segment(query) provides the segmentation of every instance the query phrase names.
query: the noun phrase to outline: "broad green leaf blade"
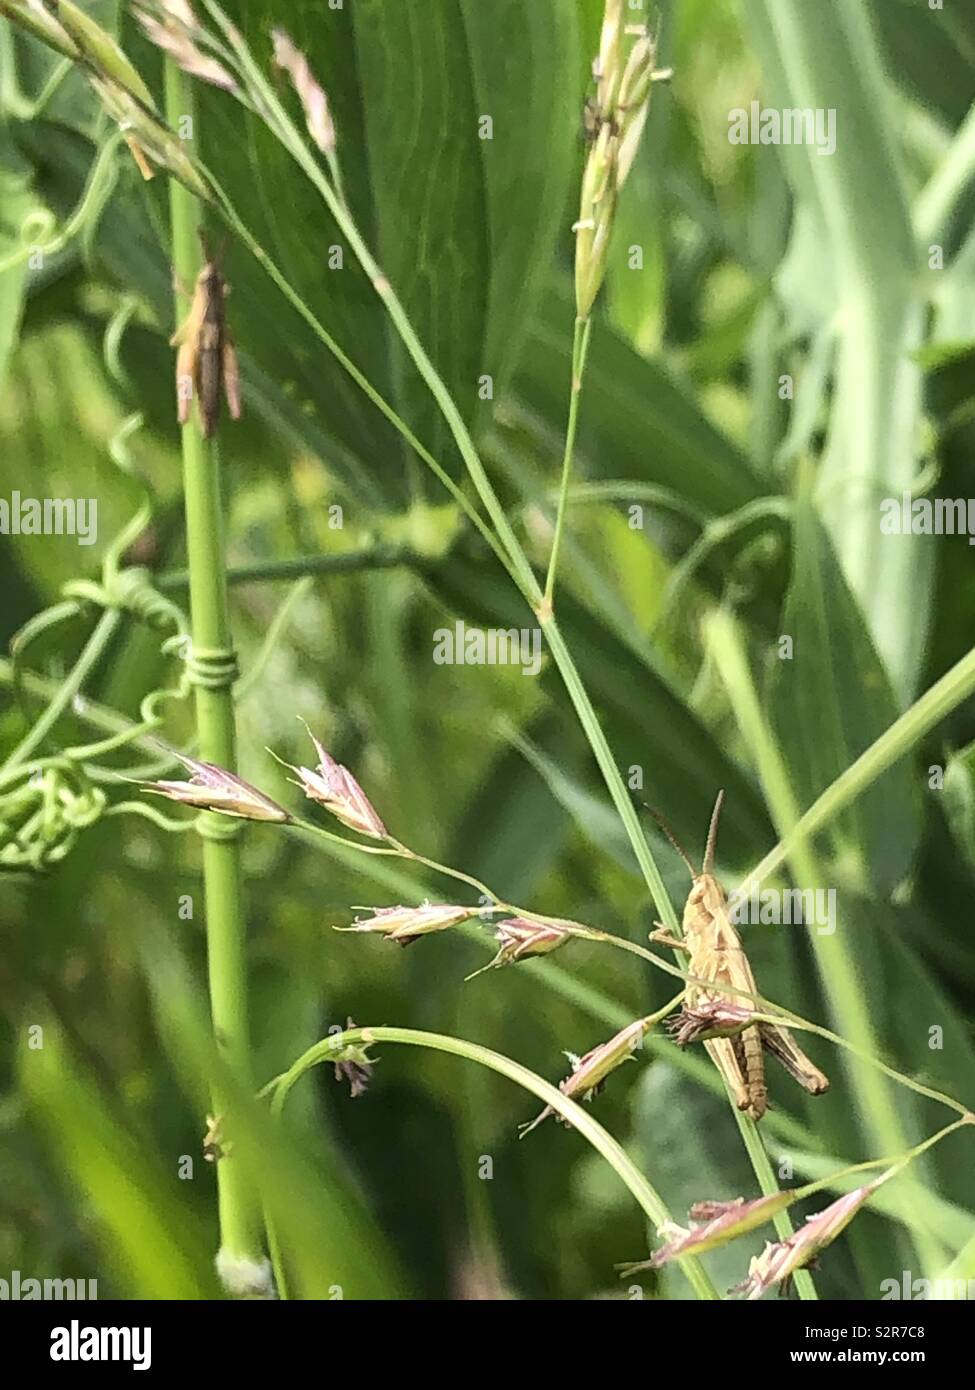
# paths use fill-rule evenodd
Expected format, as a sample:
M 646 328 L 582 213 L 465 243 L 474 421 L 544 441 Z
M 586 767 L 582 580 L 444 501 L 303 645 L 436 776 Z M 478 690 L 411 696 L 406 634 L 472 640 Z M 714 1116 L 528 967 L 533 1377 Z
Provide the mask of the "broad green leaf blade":
M 919 6 L 908 0 L 867 0 L 867 5 L 879 43 L 884 53 L 888 72 L 928 109 L 935 108 L 953 126 L 966 114 L 973 95 L 972 69 L 975 64 L 975 19 L 965 6 L 926 4 Z
M 809 499 L 799 498 L 796 503 L 794 572 L 782 622 L 783 636 L 791 640 L 791 654 L 774 662 L 769 687 L 769 714 L 780 744 L 795 778 L 797 797 L 804 807 L 810 804 L 848 765 L 892 723 L 898 712 L 884 668 L 877 656 L 858 605 L 840 571 L 831 545 Z M 891 768 L 864 793 L 833 829 L 852 865 L 885 896 L 909 873 L 918 838 L 918 811 L 915 785 L 908 765 L 901 763 Z
M 92 1210 L 98 1243 L 102 1246 L 106 1263 L 129 1296 L 154 1299 L 195 1299 L 220 1296 L 205 1235 L 199 1230 L 198 1218 L 184 1196 L 178 1172 L 181 1155 L 172 1153 L 165 1162 L 144 1135 L 139 1140 L 74 1054 L 52 1017 L 44 1023 L 43 1047 L 22 1050 L 21 1080 L 29 1101 L 54 1148 L 77 1201 L 83 1193 Z M 206 1171 L 200 1155 L 193 1162 Z
M 666 814 L 678 836 L 695 844 L 701 837 L 718 788 L 723 786 L 737 816 L 723 845 L 730 862 L 744 862 L 756 844 L 768 844 L 773 834 L 755 787 L 654 665 L 623 644 L 598 616 L 566 593 L 559 600 L 559 624 L 596 706 L 624 776 L 634 767 L 642 771 L 643 786 L 633 797 L 650 801 Z M 448 609 L 469 623 L 502 628 L 530 627 L 530 616 L 509 581 L 491 559 L 454 552 L 448 566 L 430 566 L 425 572 L 431 587 Z M 567 694 L 554 667 L 542 676 L 549 696 L 564 713 L 566 731 L 574 728 Z
M 514 748 L 502 748 L 489 774 L 470 801 L 452 837 L 451 863 L 462 864 L 512 902 L 529 903 L 540 881 L 558 861 L 566 845 L 571 818 L 555 808 L 544 785 Z M 548 747 L 559 747 L 559 731 L 554 721 L 544 721 L 535 731 Z
M 604 323 L 596 323 L 581 408 L 577 453 L 578 474 L 591 479 L 632 478 L 665 486 L 681 498 L 710 514 L 730 511 L 761 495 L 766 490 L 743 454 L 707 420 L 691 396 L 663 365 L 642 358 Z M 562 432 L 571 376 L 571 333 L 574 310 L 565 288 L 548 293 L 533 328 L 523 367 L 512 389 L 517 403 L 558 437 Z
M 817 499 L 843 570 L 861 606 L 900 705 L 907 705 L 919 679 L 928 619 L 931 579 L 929 556 L 909 537 L 884 538 L 878 527 L 878 503 L 909 488 L 919 469 L 920 373 L 910 356 L 921 341 L 925 316 L 917 287 L 920 264 L 907 202 L 902 158 L 894 138 L 896 115 L 894 95 L 882 67 L 875 34 L 863 0 L 823 0 L 813 8 L 801 0 L 745 0 L 750 32 L 763 63 L 766 103 L 779 109 L 834 112 L 834 149 L 808 142 L 785 150 L 784 166 L 801 206 L 810 208 L 825 230 L 841 288 L 843 312 L 828 442 L 817 484 Z
M 572 165 L 574 129 L 566 114 L 576 70 L 576 33 L 553 0 L 539 0 L 530 7 L 508 3 L 502 15 L 454 0 L 432 5 L 413 0 L 391 5 L 372 0 L 325 11 L 316 1 L 242 0 L 229 6 L 261 63 L 269 62 L 269 29 L 285 25 L 330 95 L 349 200 L 370 244 L 469 424 L 487 419 L 485 375 L 498 386 L 511 375 L 537 293 L 537 280 L 552 258 Z M 379 300 L 354 263 L 321 202 L 285 151 L 224 93 L 200 92 L 203 152 L 260 240 L 317 315 L 428 447 L 458 474 L 461 468 L 432 400 L 388 326 Z M 385 490 L 401 498 L 429 486 L 425 474 L 290 310 L 252 327 L 250 317 L 267 298 L 263 276 L 241 256 L 230 260 L 230 273 L 241 285 L 236 307 L 242 344 L 347 446 L 367 462 Z
M 292 1296 L 321 1299 L 340 1297 L 372 1299 L 399 1296 L 401 1289 L 394 1258 L 343 1161 L 335 1155 L 314 1156 L 270 1114 L 265 1104 L 254 1100 L 224 1072 L 220 1083 L 235 1102 L 234 1160 L 241 1163 L 261 1197 L 267 1215 L 277 1232 L 285 1258 Z M 197 989 L 172 943 L 143 932 L 139 944 L 163 1042 L 191 1100 L 207 1089 L 220 1068 Z

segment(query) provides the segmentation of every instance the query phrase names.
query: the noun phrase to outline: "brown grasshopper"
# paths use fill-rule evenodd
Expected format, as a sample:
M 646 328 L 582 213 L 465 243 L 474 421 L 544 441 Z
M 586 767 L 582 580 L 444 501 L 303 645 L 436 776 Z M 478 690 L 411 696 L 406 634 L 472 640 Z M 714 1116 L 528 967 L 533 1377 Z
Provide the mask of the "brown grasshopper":
M 675 940 L 659 922 L 649 939 L 687 954 L 689 974 L 709 985 L 687 983 L 682 1017 L 688 1019 L 698 1010 L 713 1011 L 716 1002 L 723 1002 L 731 1015 L 738 1010 L 758 1007 L 746 999 L 722 991 L 722 983 L 755 996 L 758 992 L 752 971 L 737 932 L 729 917 L 726 894 L 713 872 L 716 834 L 724 793 L 720 791 L 713 809 L 702 868 L 699 874 L 665 823 L 653 813 L 667 836 L 689 869 L 693 880 L 682 919 L 683 940 Z M 768 1109 L 763 1048 L 777 1059 L 798 1083 L 813 1095 L 828 1090 L 829 1080 L 810 1060 L 783 1026 L 759 1021 L 730 1036 L 708 1038 L 704 1047 L 729 1087 L 738 1107 L 758 1121 Z
M 205 237 L 201 229 L 200 237 L 205 262 L 197 277 L 189 313 L 169 342 L 177 348 L 176 380 L 179 423 L 184 424 L 189 420 L 191 400 L 195 394 L 198 401 L 201 432 L 206 440 L 213 436 L 219 423 L 221 388 L 226 399 L 231 419 L 238 420 L 241 415 L 241 406 L 238 357 L 234 343 L 225 322 L 225 301 L 229 287 L 220 269 L 220 257 L 211 257 Z

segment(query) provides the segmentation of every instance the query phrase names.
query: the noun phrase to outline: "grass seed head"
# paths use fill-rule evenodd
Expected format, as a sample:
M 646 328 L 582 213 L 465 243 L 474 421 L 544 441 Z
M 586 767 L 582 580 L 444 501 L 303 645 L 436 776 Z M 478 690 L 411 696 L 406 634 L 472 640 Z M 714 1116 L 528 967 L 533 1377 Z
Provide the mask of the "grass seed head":
M 396 906 L 373 909 L 361 909 L 372 912 L 371 917 L 356 920 L 352 926 L 335 930 L 349 932 L 382 934 L 387 940 L 406 946 L 423 936 L 449 929 L 477 915 L 480 908 L 439 904 L 425 904 L 418 907 Z
M 691 1008 L 684 1006 L 678 1015 L 668 1021 L 667 1026 L 678 1046 L 683 1047 L 695 1042 L 734 1036 L 741 1033 L 751 1023 L 755 1012 L 745 1005 L 720 997 L 702 1002 Z
M 843 1196 L 822 1211 L 809 1217 L 803 1226 L 785 1241 L 766 1244 L 762 1254 L 751 1260 L 747 1277 L 730 1291 L 755 1301 L 772 1287 L 789 1279 L 796 1271 L 805 1267 L 841 1233 L 884 1179 L 882 1177 Z
M 290 814 L 264 794 L 234 774 L 213 764 L 178 754 L 174 754 L 193 774 L 189 781 L 159 781 L 142 783 L 143 790 L 196 808 L 256 821 L 283 823 L 290 821 Z
M 308 798 L 322 805 L 344 825 L 371 838 L 387 839 L 387 830 L 375 809 L 352 774 L 328 754 L 318 739 L 308 730 L 318 756 L 318 763 L 315 769 L 284 764 L 297 774 L 297 785 L 301 786 Z
M 135 8 L 136 18 L 149 40 L 171 57 L 183 71 L 223 90 L 236 91 L 238 84 L 229 71 L 216 59 L 201 50 L 196 37 L 201 31 L 188 0 L 161 0 L 157 5 L 137 4 Z
M 303 108 L 308 130 L 317 147 L 326 155 L 334 154 L 336 147 L 336 130 L 325 91 L 315 78 L 306 55 L 295 45 L 285 30 L 277 28 L 272 31 L 275 64 L 288 73 Z
M 796 1200 L 795 1192 L 786 1190 L 747 1201 L 740 1197 L 730 1201 L 707 1201 L 694 1204 L 689 1213 L 691 1224 L 688 1229 L 672 1223 L 657 1231 L 666 1241 L 648 1260 L 619 1266 L 620 1278 L 641 1270 L 658 1269 L 676 1258 L 700 1254 L 718 1247 L 767 1223 Z
M 646 121 L 655 71 L 656 42 L 638 25 L 634 43 L 626 45 L 631 32 L 624 24 L 623 0 L 606 0 L 599 54 L 592 67 L 597 86 L 596 97 L 587 105 L 587 130 L 590 146 L 582 181 L 579 218 L 576 223 L 576 267 L 575 271 L 577 314 L 580 319 L 588 318 L 605 277 L 610 236 L 619 193 L 632 167 Z

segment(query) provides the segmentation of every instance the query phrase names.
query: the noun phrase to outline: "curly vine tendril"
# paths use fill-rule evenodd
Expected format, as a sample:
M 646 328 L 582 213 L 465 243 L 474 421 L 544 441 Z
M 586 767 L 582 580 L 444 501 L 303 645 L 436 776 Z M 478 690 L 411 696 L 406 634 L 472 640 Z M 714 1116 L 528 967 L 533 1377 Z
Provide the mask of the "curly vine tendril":
M 162 707 L 168 701 L 186 699 L 195 683 L 210 684 L 232 678 L 237 669 L 231 653 L 193 653 L 187 616 L 180 607 L 154 587 L 149 570 L 123 564 L 125 553 L 153 518 L 153 502 L 128 447 L 144 418 L 138 413 L 128 416 L 110 442 L 109 451 L 117 466 L 139 484 L 144 495 L 137 510 L 103 553 L 100 579 L 74 579 L 62 586 L 62 600 L 29 620 L 11 642 L 15 688 L 19 688 L 25 652 L 43 635 L 55 627 L 85 617 L 93 607 L 103 613 L 69 674 L 0 771 L 0 870 L 43 870 L 69 854 L 81 830 L 95 823 L 103 814 L 145 814 L 128 801 L 109 808 L 106 795 L 81 764 L 94 762 L 157 729 L 163 723 Z M 32 757 L 69 707 L 83 713 L 82 685 L 101 658 L 123 616 L 167 634 L 160 651 L 181 661 L 180 676 L 175 684 L 148 692 L 140 703 L 140 721 L 98 742 L 63 750 L 55 756 Z M 120 353 L 123 336 L 138 306 L 133 297 L 127 297 L 107 326 L 103 347 L 107 370 L 124 391 L 129 386 Z M 150 814 L 147 818 L 168 831 L 186 825 Z M 95 169 L 89 182 L 89 194 L 99 175 Z
M 151 521 L 155 504 L 130 449 L 132 438 L 144 426 L 141 411 L 126 417 L 108 444 L 110 455 L 118 468 L 138 484 L 143 495 L 138 509 L 105 549 L 99 579 L 78 578 L 63 585 L 61 601 L 30 619 L 11 642 L 13 686 L 23 694 L 21 677 L 25 653 L 44 634 L 62 624 L 85 618 L 94 607 L 102 614 L 73 667 L 23 739 L 0 768 L 0 871 L 41 871 L 68 855 L 80 832 L 104 816 L 136 815 L 173 834 L 193 828 L 206 839 L 232 838 L 241 832 L 240 824 L 205 813 L 194 820 L 176 821 L 141 803 L 127 800 L 110 805 L 99 783 L 124 779 L 125 773 L 98 765 L 106 756 L 153 733 L 163 724 L 163 707 L 170 701 L 185 701 L 195 686 L 215 691 L 232 687 L 240 675 L 236 652 L 231 648 L 194 648 L 185 611 L 154 586 L 151 572 L 141 566 L 124 566 L 125 554 Z M 96 742 L 68 747 L 51 756 L 33 756 L 68 709 L 83 717 L 85 704 L 82 687 L 113 638 L 123 616 L 166 634 L 159 651 L 179 660 L 179 678 L 174 684 L 149 691 L 140 701 L 139 720 Z M 124 336 L 138 309 L 138 300 L 127 295 L 106 327 L 102 348 L 107 371 L 124 393 L 130 388 L 121 353 Z M 248 685 L 257 677 L 295 604 L 307 590 L 308 581 L 300 581 L 289 596 L 271 628 Z M 97 166 L 90 177 L 86 200 L 102 177 Z M 82 207 L 64 228 L 64 236 L 81 215 Z M 108 147 L 104 148 L 97 164 L 109 161 Z
M 71 851 L 81 831 L 96 822 L 106 810 L 107 798 L 103 791 L 91 783 L 79 766 L 64 757 L 47 759 L 36 765 L 29 765 L 16 769 L 17 780 L 0 798 L 0 871 L 25 870 L 40 871 L 60 861 Z
M 59 253 L 81 232 L 94 231 L 114 190 L 118 176 L 116 153 L 123 135 L 116 131 L 109 136 L 94 159 L 85 187 L 77 206 L 60 228 L 54 215 L 48 208 L 34 207 L 28 212 L 20 228 L 20 245 L 0 260 L 0 273 L 6 272 L 27 261 L 39 251 L 45 257 Z

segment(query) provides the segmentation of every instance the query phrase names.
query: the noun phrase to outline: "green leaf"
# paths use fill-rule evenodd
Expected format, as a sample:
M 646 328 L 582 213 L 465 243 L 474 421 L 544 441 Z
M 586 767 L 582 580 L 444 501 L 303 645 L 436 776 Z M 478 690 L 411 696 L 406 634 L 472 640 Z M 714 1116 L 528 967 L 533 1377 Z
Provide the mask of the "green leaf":
M 920 676 L 931 594 L 931 556 L 915 541 L 882 537 L 877 522 L 877 501 L 908 489 L 919 470 L 921 375 L 911 357 L 925 331 L 917 251 L 908 205 L 902 155 L 894 139 L 896 124 L 895 94 L 882 67 L 875 33 L 863 0 L 822 0 L 813 8 L 804 0 L 746 0 L 745 11 L 766 78 L 764 100 L 775 108 L 835 112 L 835 150 L 826 157 L 814 143 L 783 147 L 780 153 L 795 196 L 818 230 L 835 266 L 843 306 L 828 441 L 817 481 L 817 498 L 839 562 L 861 608 L 900 705 L 908 704 Z
M 577 772 L 566 770 L 525 735 L 517 735 L 514 741 L 522 756 L 544 782 L 552 796 L 570 815 L 583 834 L 600 850 L 636 878 L 640 878 L 626 834 L 617 816 L 608 801 L 589 792 Z M 663 835 L 649 823 L 647 833 L 669 894 L 673 900 L 679 901 L 686 896 L 689 884 L 686 866 Z
M 559 600 L 559 625 L 574 655 L 625 777 L 632 766 L 643 770 L 643 787 L 633 797 L 651 802 L 666 814 L 677 836 L 695 845 L 702 837 L 717 788 L 725 787 L 730 812 L 723 847 L 731 863 L 744 863 L 758 846 L 770 843 L 772 832 L 757 790 L 719 742 L 681 698 L 647 651 L 640 655 L 622 642 L 600 617 L 565 592 Z M 431 587 L 446 607 L 466 621 L 488 627 L 517 628 L 531 626 L 531 616 L 494 559 L 456 550 L 447 565 L 430 566 L 424 573 Z M 562 713 L 566 736 L 576 738 L 568 697 L 555 669 L 543 673 L 544 689 Z
M 642 358 L 604 323 L 596 323 L 582 400 L 576 456 L 579 476 L 594 479 L 631 478 L 664 486 L 686 501 L 712 515 L 734 510 L 767 491 L 744 455 L 709 422 L 688 392 L 661 363 Z M 517 403 L 557 438 L 563 430 L 571 374 L 571 332 L 574 310 L 565 284 L 548 294 L 533 328 L 523 367 L 513 387 Z
M 485 414 L 477 383 L 484 373 L 502 384 L 512 372 L 537 295 L 537 280 L 552 258 L 572 164 L 574 128 L 566 115 L 577 64 L 575 30 L 555 0 L 525 6 L 510 0 L 486 13 L 478 4 L 367 1 L 324 11 L 317 0 L 241 0 L 229 7 L 261 62 L 269 61 L 269 29 L 284 24 L 330 95 L 349 200 L 369 241 L 469 424 Z M 306 302 L 429 448 L 458 474 L 461 467 L 431 397 L 387 328 L 383 308 L 338 235 L 318 196 L 275 140 L 221 92 L 200 93 L 204 153 L 250 226 Z M 407 497 L 410 479 L 428 486 L 388 425 L 362 408 L 360 395 L 290 310 L 272 300 L 274 315 L 257 321 L 266 293 L 264 277 L 245 257 L 233 257 L 228 272 L 235 285 L 234 322 L 242 344 L 371 469 L 387 495 Z M 493 118 L 493 139 L 482 139 L 482 117 Z M 335 246 L 345 253 L 341 270 L 333 264 Z
M 148 1136 L 136 1137 L 129 1122 L 108 1099 L 70 1047 L 53 1018 L 44 1023 L 43 1047 L 22 1050 L 21 1083 L 78 1200 L 84 1199 L 92 1211 L 97 1240 L 120 1286 L 131 1297 L 157 1299 L 197 1299 L 219 1297 L 212 1261 L 196 1216 L 184 1197 L 177 1171 L 180 1155 L 172 1153 L 164 1164 Z
M 967 114 L 971 98 L 971 73 L 975 58 L 975 23 L 965 6 L 916 5 L 910 0 L 866 0 L 874 27 L 886 59 L 887 69 L 923 106 L 936 108 L 949 123 L 955 124 Z
M 462 865 L 512 902 L 529 903 L 538 883 L 558 860 L 568 837 L 570 817 L 555 807 L 545 786 L 516 750 L 504 746 L 482 784 L 476 789 L 451 838 L 450 863 Z M 561 740 L 556 722 L 545 720 L 535 731 L 548 747 L 556 748 Z
M 793 658 L 774 661 L 769 688 L 769 716 L 795 780 L 798 799 L 805 808 L 896 719 L 897 708 L 885 670 L 875 651 L 859 607 L 840 571 L 832 546 L 807 497 L 796 502 L 794 568 L 782 622 L 782 633 L 793 641 Z M 909 765 L 902 760 L 879 777 L 832 828 L 841 846 L 881 895 L 888 895 L 909 872 L 919 834 L 917 797 Z
M 633 1091 L 633 1124 L 641 1166 L 655 1173 L 661 1194 L 678 1224 L 686 1226 L 689 1207 L 702 1200 L 727 1200 L 758 1195 L 755 1178 L 738 1138 L 734 1119 L 724 1098 L 703 1092 L 665 1062 L 658 1061 L 643 1070 Z M 745 1277 L 750 1256 L 760 1252 L 764 1240 L 776 1238 L 772 1225 L 702 1255 L 701 1260 L 721 1294 Z M 665 1292 L 672 1297 L 680 1294 L 669 1271 L 661 1276 Z M 622 1252 L 620 1258 L 640 1258 L 640 1251 Z
M 33 192 L 30 169 L 5 134 L 0 134 L 0 261 L 23 249 L 22 228 L 29 215 L 39 209 Z M 18 341 L 29 273 L 29 265 L 26 259 L 0 273 L 0 388 L 3 383 L 8 360 Z

